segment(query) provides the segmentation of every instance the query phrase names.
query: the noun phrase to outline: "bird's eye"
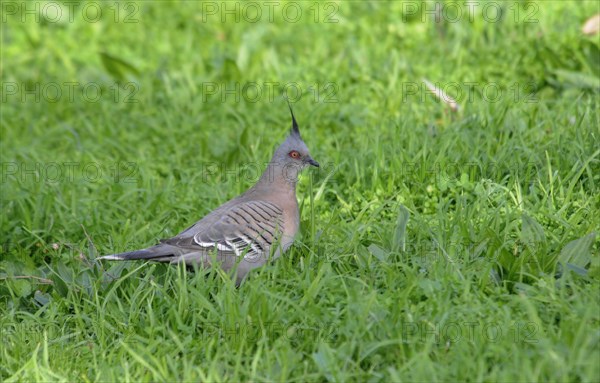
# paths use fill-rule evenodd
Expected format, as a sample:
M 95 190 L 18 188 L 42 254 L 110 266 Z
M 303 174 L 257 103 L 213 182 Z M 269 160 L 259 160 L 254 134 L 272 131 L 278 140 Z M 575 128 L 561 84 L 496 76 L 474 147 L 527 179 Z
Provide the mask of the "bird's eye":
M 292 158 L 296 159 L 300 158 L 300 155 L 298 151 L 294 150 L 293 149 L 290 153 L 289 151 L 289 156 Z

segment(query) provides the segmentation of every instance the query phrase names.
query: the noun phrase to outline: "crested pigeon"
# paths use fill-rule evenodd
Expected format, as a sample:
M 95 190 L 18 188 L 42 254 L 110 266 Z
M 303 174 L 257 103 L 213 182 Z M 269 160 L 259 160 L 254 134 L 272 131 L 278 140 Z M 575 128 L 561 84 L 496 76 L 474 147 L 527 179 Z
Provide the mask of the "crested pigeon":
M 289 106 L 292 120 L 292 127 L 286 139 L 276 150 L 266 169 L 255 185 L 242 194 L 225 203 L 174 237 L 162 240 L 157 245 L 147 248 L 118 254 L 108 255 L 98 258 L 102 260 L 145 260 L 175 264 L 182 262 L 189 266 L 209 267 L 216 261 L 225 272 L 236 271 L 236 284 L 240 284 L 249 271 L 265 264 L 270 257 L 277 258 L 290 247 L 299 228 L 300 221 L 298 203 L 296 197 L 296 185 L 300 171 L 309 165 L 319 167 L 319 163 L 312 158 L 306 145 L 302 139 L 291 106 Z

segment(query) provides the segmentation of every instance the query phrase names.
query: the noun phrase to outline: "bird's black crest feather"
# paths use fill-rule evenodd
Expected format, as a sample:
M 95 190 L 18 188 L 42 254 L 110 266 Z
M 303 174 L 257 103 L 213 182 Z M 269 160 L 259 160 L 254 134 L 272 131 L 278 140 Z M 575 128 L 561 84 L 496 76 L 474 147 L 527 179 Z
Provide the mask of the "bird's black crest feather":
M 288 99 L 288 107 L 289 107 L 292 119 L 292 126 L 291 133 L 300 136 L 299 128 L 296 120 L 290 103 Z

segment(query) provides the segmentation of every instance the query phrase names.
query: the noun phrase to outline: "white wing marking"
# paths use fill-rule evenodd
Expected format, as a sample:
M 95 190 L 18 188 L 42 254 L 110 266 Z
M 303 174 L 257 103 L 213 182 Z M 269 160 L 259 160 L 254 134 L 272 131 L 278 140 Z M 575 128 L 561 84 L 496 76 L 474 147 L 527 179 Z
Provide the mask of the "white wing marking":
M 208 242 L 203 242 L 197 241 L 197 240 L 194 236 L 194 242 L 200 246 L 203 247 L 215 247 L 218 249 L 216 250 L 225 251 L 232 251 L 233 249 L 225 245 L 220 243 Z

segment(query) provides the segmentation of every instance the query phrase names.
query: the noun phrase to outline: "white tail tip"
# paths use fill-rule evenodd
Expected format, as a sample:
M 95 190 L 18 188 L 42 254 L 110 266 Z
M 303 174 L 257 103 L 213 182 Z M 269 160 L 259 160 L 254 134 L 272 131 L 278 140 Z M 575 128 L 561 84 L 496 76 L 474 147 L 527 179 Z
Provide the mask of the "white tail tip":
M 118 255 L 108 255 L 106 256 L 98 257 L 97 260 L 113 260 L 111 261 L 119 260 L 123 260 L 125 259 Z

